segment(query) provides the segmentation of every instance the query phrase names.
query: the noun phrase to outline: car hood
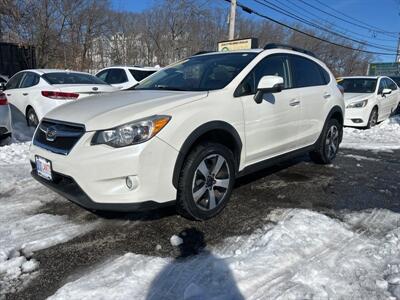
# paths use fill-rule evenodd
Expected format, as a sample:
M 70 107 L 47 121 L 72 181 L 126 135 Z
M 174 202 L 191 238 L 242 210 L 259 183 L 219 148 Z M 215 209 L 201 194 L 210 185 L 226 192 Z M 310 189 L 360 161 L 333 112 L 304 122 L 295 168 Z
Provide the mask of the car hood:
M 111 128 L 129 122 L 157 114 L 161 114 L 165 111 L 184 104 L 201 99 L 207 96 L 208 92 L 161 91 L 155 90 L 136 90 L 131 91 L 124 91 L 104 94 L 90 97 L 67 103 L 56 108 L 48 113 L 44 118 L 73 123 L 84 124 L 87 131 L 106 129 Z
M 344 93 L 344 100 L 346 104 L 363 100 L 367 99 L 374 95 L 373 93 Z

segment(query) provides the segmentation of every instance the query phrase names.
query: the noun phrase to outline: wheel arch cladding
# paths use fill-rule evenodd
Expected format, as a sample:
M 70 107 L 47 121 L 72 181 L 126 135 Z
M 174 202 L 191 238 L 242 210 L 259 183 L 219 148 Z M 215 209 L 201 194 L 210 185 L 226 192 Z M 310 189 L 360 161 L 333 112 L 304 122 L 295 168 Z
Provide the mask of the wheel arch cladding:
M 340 106 L 334 106 L 330 111 L 325 121 L 324 125 L 324 129 L 327 123 L 330 119 L 336 119 L 340 124 L 343 128 L 344 120 L 343 112 Z M 340 137 L 340 143 L 342 140 L 342 133 Z
M 228 123 L 223 121 L 212 121 L 202 125 L 197 128 L 187 137 L 180 150 L 176 161 L 173 173 L 173 184 L 176 189 L 178 186 L 179 176 L 185 160 L 187 156 L 195 146 L 204 141 L 211 141 L 220 143 L 231 149 L 234 155 L 236 164 L 235 168 L 237 172 L 240 162 L 240 158 L 242 147 L 241 139 L 238 133 L 234 127 Z

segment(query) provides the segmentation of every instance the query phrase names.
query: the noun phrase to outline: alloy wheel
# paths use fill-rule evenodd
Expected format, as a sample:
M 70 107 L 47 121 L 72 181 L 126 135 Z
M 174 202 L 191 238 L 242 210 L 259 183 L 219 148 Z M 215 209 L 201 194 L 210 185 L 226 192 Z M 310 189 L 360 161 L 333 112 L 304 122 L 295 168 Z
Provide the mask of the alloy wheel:
M 329 129 L 326 136 L 325 145 L 325 153 L 329 160 L 331 160 L 335 157 L 338 150 L 339 142 L 339 131 L 336 125 L 332 125 Z
M 377 123 L 377 119 L 378 115 L 376 110 L 375 108 L 372 112 L 372 115 L 371 115 L 369 123 L 369 127 L 372 127 L 376 125 Z
M 203 210 L 212 210 L 219 206 L 222 202 L 228 191 L 231 179 L 229 168 L 227 161 L 221 154 L 213 154 L 204 158 L 200 163 L 195 171 L 192 186 L 192 193 L 193 199 L 197 207 Z

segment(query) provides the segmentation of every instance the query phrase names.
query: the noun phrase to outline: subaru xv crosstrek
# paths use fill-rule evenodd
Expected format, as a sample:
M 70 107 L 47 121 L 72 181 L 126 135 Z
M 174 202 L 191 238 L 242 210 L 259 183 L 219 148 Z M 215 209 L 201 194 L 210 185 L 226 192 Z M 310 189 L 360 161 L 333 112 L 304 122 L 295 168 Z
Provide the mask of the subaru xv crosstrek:
M 36 130 L 30 150 L 33 177 L 43 184 L 76 203 L 90 210 L 101 211 L 124 211 L 141 210 L 174 204 L 179 212 L 187 217 L 198 220 L 205 220 L 218 214 L 226 205 L 230 197 L 236 178 L 295 155 L 310 153 L 312 159 L 319 163 L 330 164 L 337 154 L 342 135 L 344 105 L 343 96 L 337 85 L 334 77 L 325 64 L 306 51 L 297 48 L 269 44 L 265 48 L 233 52 L 205 53 L 192 56 L 163 69 L 145 79 L 130 91 L 118 92 L 96 96 L 60 106 L 47 114 Z

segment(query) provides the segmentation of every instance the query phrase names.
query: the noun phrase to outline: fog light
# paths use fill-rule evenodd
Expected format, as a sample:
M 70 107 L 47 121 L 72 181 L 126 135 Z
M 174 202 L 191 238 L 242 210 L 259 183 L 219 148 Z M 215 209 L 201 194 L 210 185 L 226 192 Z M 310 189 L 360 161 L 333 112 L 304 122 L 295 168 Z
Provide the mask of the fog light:
M 133 190 L 137 188 L 138 184 L 137 180 L 135 176 L 127 176 L 126 179 L 126 185 L 129 190 Z

